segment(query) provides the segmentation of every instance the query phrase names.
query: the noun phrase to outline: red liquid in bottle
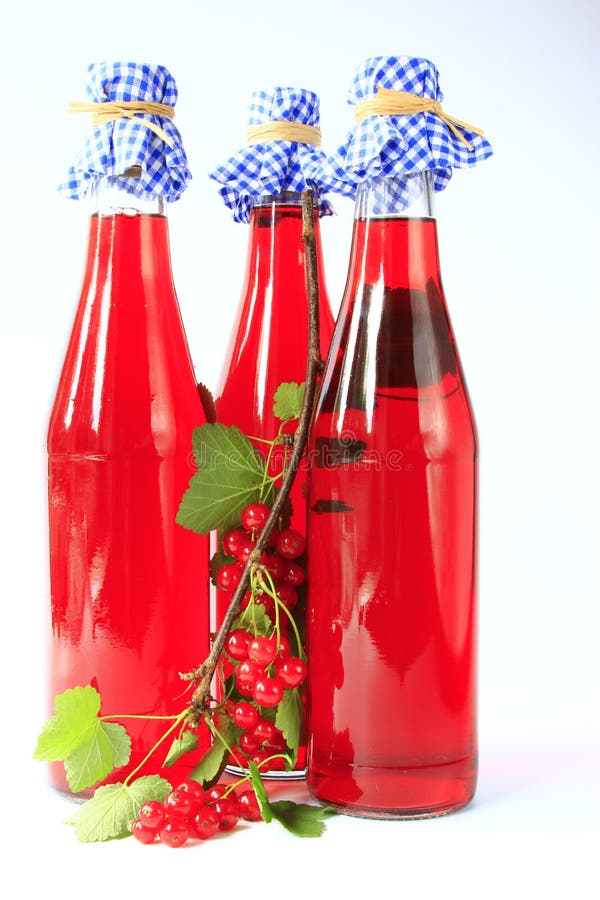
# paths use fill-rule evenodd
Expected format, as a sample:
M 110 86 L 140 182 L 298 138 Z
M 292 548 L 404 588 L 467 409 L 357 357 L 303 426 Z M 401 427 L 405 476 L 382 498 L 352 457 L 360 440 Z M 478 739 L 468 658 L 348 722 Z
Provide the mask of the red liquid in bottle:
M 312 429 L 309 486 L 308 614 L 309 622 L 309 788 L 317 798 L 352 814 L 379 817 L 414 817 L 441 814 L 466 804 L 474 793 L 477 767 L 475 720 L 475 629 L 476 431 L 439 280 L 435 221 L 401 218 L 356 220 L 349 279 Z
M 280 423 L 273 413 L 273 396 L 282 382 L 304 382 L 306 375 L 308 348 L 308 307 L 302 229 L 302 208 L 299 194 L 285 194 L 252 209 L 250 220 L 250 239 L 245 280 L 237 321 L 228 352 L 221 385 L 216 398 L 217 420 L 227 425 L 236 425 L 247 435 L 271 440 L 276 436 Z M 333 330 L 333 320 L 323 277 L 323 266 L 318 215 L 315 211 L 315 229 L 319 282 L 321 341 L 322 353 L 326 355 Z M 290 496 L 292 505 L 291 526 L 306 534 L 306 467 L 303 463 L 296 477 Z M 229 604 L 230 594 L 217 590 L 216 603 L 216 625 L 220 623 Z M 281 471 L 282 452 L 278 447 L 272 458 L 271 475 Z M 305 769 L 305 750 L 302 746 L 299 751 L 297 770 Z M 295 617 L 303 607 L 302 588 L 299 606 L 294 611 Z M 265 453 L 265 445 L 257 442 L 258 451 Z M 295 423 L 285 430 L 294 431 Z
M 193 471 L 190 454 L 192 430 L 205 421 L 172 282 L 166 217 L 160 215 L 93 215 L 84 283 L 49 426 L 49 508 L 52 621 L 50 696 L 78 685 L 92 684 L 102 694 L 102 714 L 176 715 L 185 707 L 184 684 L 177 673 L 196 667 L 208 654 L 208 541 L 175 524 L 175 514 Z M 135 768 L 164 732 L 169 723 L 131 719 L 122 721 L 132 739 L 131 761 L 106 780 L 121 780 Z M 188 757 L 170 769 L 159 769 L 172 739 L 168 740 L 139 774 L 159 773 L 174 783 L 186 776 L 193 764 Z M 53 786 L 68 791 L 61 763 L 50 767 Z

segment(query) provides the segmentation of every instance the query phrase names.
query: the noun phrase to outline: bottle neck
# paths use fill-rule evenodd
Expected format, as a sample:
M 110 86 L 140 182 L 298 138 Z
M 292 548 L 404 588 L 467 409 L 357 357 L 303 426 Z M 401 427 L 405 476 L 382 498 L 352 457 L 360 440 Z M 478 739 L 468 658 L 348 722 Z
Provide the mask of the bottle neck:
M 349 287 L 353 294 L 358 281 L 372 285 L 381 284 L 390 288 L 424 289 L 430 279 L 440 283 L 438 246 L 436 221 L 434 217 L 431 183 L 427 172 L 406 179 L 386 178 L 374 179 L 359 186 L 355 204 L 355 217 L 349 267 Z
M 146 292 L 151 285 L 161 285 L 161 295 L 166 290 L 173 293 L 167 212 L 167 204 L 162 198 L 146 199 L 137 197 L 123 189 L 100 183 L 92 193 L 90 227 L 85 279 L 91 284 L 84 284 L 84 291 L 91 289 L 99 290 L 101 285 L 110 285 L 111 294 L 124 302 L 139 288 Z M 153 289 L 147 294 L 159 303 L 158 295 Z
M 279 194 L 255 198 L 250 215 L 249 242 L 245 283 L 245 292 L 257 290 L 264 295 L 267 304 L 283 304 L 289 308 L 293 292 L 294 303 L 301 306 L 300 315 L 304 315 L 307 302 L 302 234 L 302 195 L 295 192 L 283 192 Z M 322 246 L 318 211 L 315 207 L 314 216 L 315 239 L 318 269 L 322 277 L 323 271 Z

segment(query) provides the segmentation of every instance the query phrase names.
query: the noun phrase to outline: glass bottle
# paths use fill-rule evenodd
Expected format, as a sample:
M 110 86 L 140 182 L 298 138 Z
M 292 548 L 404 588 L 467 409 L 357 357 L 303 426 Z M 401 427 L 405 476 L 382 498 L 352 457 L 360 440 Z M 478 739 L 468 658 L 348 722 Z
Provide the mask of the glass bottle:
M 308 347 L 308 303 L 302 235 L 301 195 L 296 192 L 284 191 L 276 195 L 253 198 L 250 216 L 247 264 L 238 312 L 215 401 L 217 420 L 227 425 L 236 425 L 245 433 L 256 438 L 271 439 L 276 435 L 280 424 L 273 414 L 273 396 L 280 383 L 287 382 L 303 382 L 306 375 Z M 314 219 L 319 285 L 322 354 L 326 356 L 334 325 L 325 283 L 319 217 L 316 208 Z M 290 526 L 306 534 L 306 465 L 297 474 L 290 496 L 292 507 Z M 216 594 L 216 621 L 220 622 L 229 604 L 230 593 L 218 590 Z M 305 771 L 305 746 L 299 749 L 296 773 Z M 273 454 L 272 472 L 281 471 L 281 456 Z M 300 601 L 294 612 L 295 617 L 302 614 L 303 588 L 299 588 Z M 275 777 L 283 777 L 285 773 L 277 772 Z M 265 452 L 259 441 L 256 446 Z
M 50 655 L 50 697 L 76 685 L 92 684 L 102 694 L 103 714 L 171 716 L 181 711 L 184 685 L 178 673 L 196 667 L 208 654 L 208 541 L 175 524 L 175 515 L 193 469 L 190 454 L 192 430 L 205 421 L 172 278 L 166 208 L 164 200 L 140 200 L 128 192 L 100 186 L 90 224 L 88 250 L 83 285 L 51 415 L 48 432 L 50 564 L 52 623 Z M 134 769 L 165 731 L 165 721 L 127 719 L 124 723 L 133 740 L 130 762 L 106 780 L 120 780 Z M 171 781 L 186 776 L 194 764 L 191 755 L 163 773 Z M 50 773 L 53 786 L 68 792 L 62 764 L 53 764 Z M 155 757 L 139 774 L 160 773 Z
M 406 196 L 406 179 L 376 178 L 358 187 L 348 279 L 315 413 L 310 444 L 308 558 L 309 741 L 307 786 L 317 799 L 350 814 L 381 818 L 425 817 L 446 813 L 465 805 L 474 794 L 477 769 L 476 708 L 476 428 L 443 294 L 428 172 L 409 179 L 409 193 L 416 198 L 408 209 L 398 199 Z

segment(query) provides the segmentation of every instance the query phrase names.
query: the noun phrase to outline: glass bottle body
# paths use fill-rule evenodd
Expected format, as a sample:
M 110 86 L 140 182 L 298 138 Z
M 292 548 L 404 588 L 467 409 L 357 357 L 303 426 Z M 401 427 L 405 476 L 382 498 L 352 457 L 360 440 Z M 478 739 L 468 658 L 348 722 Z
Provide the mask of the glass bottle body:
M 443 814 L 466 804 L 474 794 L 477 764 L 476 729 L 476 429 L 444 299 L 439 270 L 435 219 L 429 214 L 427 183 L 423 175 L 419 214 L 393 214 L 392 186 L 386 179 L 359 189 L 348 280 L 315 414 L 310 445 L 308 557 L 309 740 L 308 785 L 314 796 L 351 814 L 385 818 L 418 817 Z
M 87 260 L 82 290 L 51 415 L 48 432 L 50 571 L 52 630 L 50 653 L 50 697 L 76 685 L 92 684 L 102 694 L 102 714 L 168 716 L 181 712 L 183 683 L 177 673 L 194 668 L 208 654 L 208 541 L 175 524 L 175 514 L 193 471 L 190 452 L 192 430 L 205 421 L 172 280 L 167 220 L 162 203 L 143 204 L 120 191 L 108 197 L 100 192 L 98 211 L 91 216 Z M 130 762 L 106 780 L 120 780 L 138 766 L 169 725 L 166 721 L 129 719 L 123 722 L 133 740 Z M 51 765 L 50 777 L 54 787 L 69 791 L 61 765 Z M 187 775 L 193 763 L 186 759 L 168 771 L 169 780 Z M 139 774 L 157 773 L 158 754 Z
M 272 197 L 258 198 L 251 212 L 246 272 L 237 317 L 215 401 L 217 420 L 227 425 L 236 425 L 248 436 L 271 441 L 277 434 L 281 422 L 273 415 L 273 397 L 278 386 L 284 382 L 304 382 L 306 375 L 308 348 L 308 305 L 302 234 L 302 216 L 301 195 L 289 191 Z M 315 210 L 315 229 L 320 302 L 321 342 L 323 356 L 327 353 L 334 325 L 325 284 L 319 218 Z M 289 526 L 306 535 L 306 466 L 303 462 L 290 493 L 291 511 Z M 215 627 L 220 623 L 231 598 L 230 593 L 218 590 L 214 601 Z M 271 458 L 270 473 L 274 474 L 282 470 L 283 450 L 277 446 Z M 304 619 L 304 587 L 299 587 L 299 604 L 294 610 L 294 618 Z M 305 770 L 306 750 L 301 746 L 295 772 L 301 775 Z M 264 455 L 266 446 L 258 440 L 255 445 Z M 283 431 L 293 431 L 296 423 L 285 427 Z M 285 773 L 273 772 L 273 777 L 284 777 Z

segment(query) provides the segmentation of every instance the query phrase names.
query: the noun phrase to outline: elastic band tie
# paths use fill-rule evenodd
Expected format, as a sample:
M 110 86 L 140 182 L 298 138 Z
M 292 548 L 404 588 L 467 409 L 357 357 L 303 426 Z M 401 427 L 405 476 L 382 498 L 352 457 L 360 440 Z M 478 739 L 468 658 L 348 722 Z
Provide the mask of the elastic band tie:
M 91 113 L 91 124 L 104 124 L 124 118 L 134 119 L 141 124 L 148 128 L 161 139 L 172 149 L 175 144 L 165 131 L 153 122 L 143 118 L 137 118 L 142 115 L 150 115 L 170 119 L 174 119 L 174 107 L 163 103 L 147 101 L 108 101 L 99 103 L 79 102 L 69 102 L 66 113 L 82 113 L 87 112 Z
M 385 88 L 378 88 L 376 94 L 358 102 L 355 107 L 355 119 L 358 123 L 371 116 L 378 115 L 412 115 L 423 112 L 431 112 L 439 118 L 469 150 L 475 149 L 459 129 L 463 129 L 481 135 L 485 134 L 482 130 L 444 112 L 439 101 L 419 96 L 409 92 L 397 91 Z
M 265 143 L 269 141 L 289 141 L 317 146 L 321 146 L 321 132 L 319 128 L 297 122 L 285 120 L 273 120 L 260 125 L 250 127 L 247 132 L 247 144 Z

